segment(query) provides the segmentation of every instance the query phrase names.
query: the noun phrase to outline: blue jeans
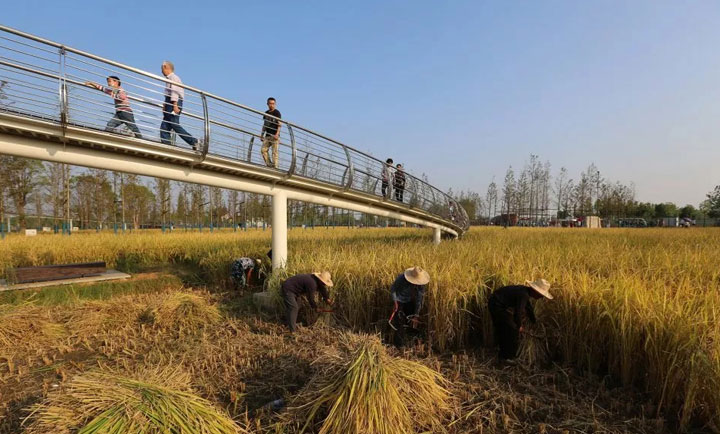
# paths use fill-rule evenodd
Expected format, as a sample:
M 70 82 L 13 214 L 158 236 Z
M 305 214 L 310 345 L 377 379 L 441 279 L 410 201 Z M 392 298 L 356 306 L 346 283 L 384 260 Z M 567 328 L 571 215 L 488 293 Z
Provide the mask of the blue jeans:
M 113 130 L 124 123 L 133 133 L 136 138 L 142 139 L 142 135 L 135 122 L 133 112 L 125 111 L 116 111 L 115 116 L 108 122 L 106 127 L 106 131 L 115 131 Z
M 171 102 L 169 97 L 166 97 L 163 108 L 163 121 L 161 125 L 160 137 L 163 144 L 171 144 L 170 137 L 170 131 L 173 131 L 187 143 L 195 148 L 198 140 L 190 135 L 179 123 L 179 118 L 182 111 L 182 106 L 183 100 L 179 99 L 177 104 L 180 111 L 179 115 L 173 112 L 173 103 Z

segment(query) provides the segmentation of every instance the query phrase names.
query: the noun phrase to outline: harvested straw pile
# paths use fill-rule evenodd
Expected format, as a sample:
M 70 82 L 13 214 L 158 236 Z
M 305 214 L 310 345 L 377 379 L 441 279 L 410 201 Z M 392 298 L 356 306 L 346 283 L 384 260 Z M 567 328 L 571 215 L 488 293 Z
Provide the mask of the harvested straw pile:
M 192 293 L 178 292 L 170 295 L 163 299 L 160 304 L 154 312 L 154 323 L 162 328 L 177 330 L 181 332 L 202 329 L 208 325 L 215 324 L 220 321 L 221 316 L 217 308 L 213 305 L 209 304 L 207 300 L 201 296 Z
M 63 326 L 54 322 L 49 315 L 47 311 L 37 307 L 31 306 L 25 306 L 16 308 L 0 306 L 0 351 L 12 349 L 22 344 L 26 344 L 36 347 L 41 347 L 49 344 L 64 336 L 66 332 Z
M 40 433 L 67 433 L 71 432 L 86 433 L 184 433 L 219 434 L 247 432 L 244 428 L 240 428 L 227 416 L 217 410 L 207 401 L 189 392 L 189 375 L 177 370 L 167 371 L 145 371 L 131 378 L 112 373 L 97 372 L 78 375 L 64 388 L 50 393 L 44 402 L 33 407 L 29 419 L 33 419 L 26 432 L 31 434 Z
M 291 403 L 290 417 L 295 417 L 295 421 L 305 421 L 300 432 L 310 429 L 320 434 L 343 433 L 364 433 L 393 434 L 414 432 L 414 428 L 430 429 L 436 432 L 441 429 L 444 414 L 449 408 L 449 394 L 446 388 L 448 382 L 437 372 L 416 362 L 390 356 L 376 336 L 348 334 L 341 336 L 339 352 L 323 356 L 313 363 L 321 367 Z

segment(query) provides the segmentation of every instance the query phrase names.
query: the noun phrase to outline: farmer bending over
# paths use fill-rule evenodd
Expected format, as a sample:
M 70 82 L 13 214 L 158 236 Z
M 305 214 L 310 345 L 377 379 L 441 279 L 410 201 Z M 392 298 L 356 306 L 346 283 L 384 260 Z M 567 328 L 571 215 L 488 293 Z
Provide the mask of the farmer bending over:
M 252 259 L 247 257 L 243 257 L 233 261 L 231 268 L 231 276 L 236 288 L 241 287 L 246 287 L 250 284 L 252 272 L 257 269 L 259 271 L 261 264 L 261 259 Z
M 286 316 L 287 324 L 291 332 L 296 331 L 296 323 L 299 310 L 298 297 L 305 295 L 310 305 L 314 309 L 318 309 L 315 299 L 315 293 L 319 292 L 323 299 L 328 305 L 332 305 L 327 288 L 333 287 L 333 283 L 331 279 L 331 275 L 327 270 L 322 272 L 309 274 L 300 274 L 289 278 L 281 285 L 286 311 Z
M 398 275 L 391 287 L 391 296 L 394 304 L 393 311 L 389 320 L 390 324 L 396 331 L 394 337 L 394 343 L 397 347 L 401 347 L 405 345 L 406 337 L 406 328 L 409 324 L 413 329 L 417 329 L 419 322 L 419 313 L 422 307 L 423 300 L 427 285 L 430 279 L 429 274 L 419 266 L 406 269 L 403 273 Z
M 533 281 L 525 281 L 525 285 L 515 285 L 502 287 L 493 292 L 489 299 L 488 304 L 494 328 L 496 342 L 500 348 L 499 356 L 501 360 L 509 360 L 517 357 L 519 346 L 519 334 L 524 332 L 523 324 L 526 316 L 532 323 L 536 322 L 533 307 L 530 301 L 530 297 L 537 299 L 544 297 L 551 300 L 553 296 L 549 293 L 550 285 L 544 278 Z

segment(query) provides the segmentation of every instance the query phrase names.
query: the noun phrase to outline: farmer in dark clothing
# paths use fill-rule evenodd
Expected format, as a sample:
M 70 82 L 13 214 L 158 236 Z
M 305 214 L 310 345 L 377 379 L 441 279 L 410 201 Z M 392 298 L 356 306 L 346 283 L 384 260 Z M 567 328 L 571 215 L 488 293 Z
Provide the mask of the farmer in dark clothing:
M 298 297 L 305 295 L 312 309 L 317 309 L 317 305 L 315 301 L 315 293 L 320 291 L 320 295 L 327 304 L 332 305 L 327 288 L 333 287 L 330 273 L 327 270 L 320 273 L 302 274 L 291 277 L 282 283 L 282 290 L 286 312 L 287 325 L 292 333 L 296 330 L 296 324 L 299 310 Z
M 416 266 L 405 270 L 403 273 L 399 274 L 391 287 L 391 295 L 394 305 L 393 312 L 390 318 L 389 323 L 395 331 L 394 338 L 394 343 L 397 347 L 401 347 L 405 345 L 407 333 L 406 328 L 410 325 L 413 329 L 417 329 L 419 322 L 419 315 L 422 305 L 425 292 L 430 278 L 428 273 L 420 267 Z
M 532 304 L 530 302 L 530 298 L 538 299 L 544 297 L 550 300 L 554 297 L 549 293 L 550 285 L 544 278 L 532 282 L 526 281 L 526 285 L 515 285 L 502 287 L 493 292 L 489 299 L 488 304 L 495 333 L 495 339 L 500 348 L 499 357 L 503 360 L 514 359 L 517 355 L 519 347 L 519 334 L 524 332 L 523 324 L 526 317 L 534 324 L 536 320 Z

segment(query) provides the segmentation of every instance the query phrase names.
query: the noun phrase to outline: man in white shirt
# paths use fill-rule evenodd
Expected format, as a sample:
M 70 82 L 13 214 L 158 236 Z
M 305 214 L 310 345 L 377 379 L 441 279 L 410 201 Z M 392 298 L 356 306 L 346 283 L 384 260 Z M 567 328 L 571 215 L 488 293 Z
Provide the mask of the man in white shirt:
M 171 144 L 170 137 L 170 132 L 173 131 L 195 150 L 197 150 L 199 140 L 190 135 L 180 124 L 179 118 L 182 110 L 184 95 L 184 87 L 167 82 L 165 88 L 165 96 L 163 108 L 163 121 L 160 128 L 160 135 L 162 144 Z M 174 83 L 182 84 L 181 80 L 174 72 L 174 66 L 172 62 L 168 61 L 164 61 L 161 67 L 163 75 L 170 81 Z

